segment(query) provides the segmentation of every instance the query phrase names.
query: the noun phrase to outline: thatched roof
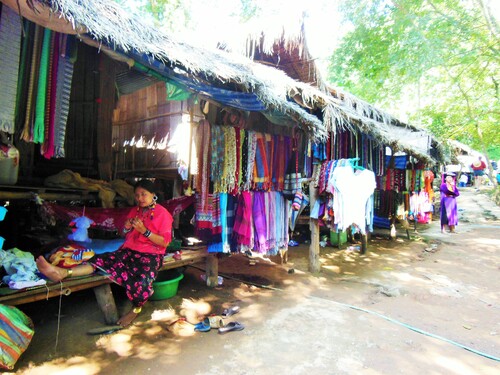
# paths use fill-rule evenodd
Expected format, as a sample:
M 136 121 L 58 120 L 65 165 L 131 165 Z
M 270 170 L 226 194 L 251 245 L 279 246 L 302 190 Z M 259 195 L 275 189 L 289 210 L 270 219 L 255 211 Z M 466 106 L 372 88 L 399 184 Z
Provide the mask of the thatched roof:
M 40 14 L 46 15 L 48 8 L 54 23 L 61 24 L 61 19 L 67 20 L 68 24 L 63 27 L 65 33 L 70 25 L 75 33 L 83 38 L 88 37 L 102 44 L 102 48 L 111 48 L 124 54 L 145 55 L 153 59 L 160 61 L 168 67 L 223 87 L 227 84 L 236 85 L 241 92 L 254 92 L 268 109 L 281 112 L 293 119 L 316 140 L 323 140 L 327 134 L 325 126 L 321 120 L 310 114 L 303 106 L 312 108 L 321 100 L 328 100 L 328 97 L 316 88 L 288 77 L 284 72 L 254 62 L 243 56 L 222 51 L 199 48 L 173 39 L 161 32 L 138 16 L 126 11 L 114 2 L 103 0 L 88 0 L 84 1 L 70 0 L 19 0 L 22 15 L 38 23 L 36 17 Z M 17 11 L 17 0 L 0 0 L 10 6 Z M 46 21 L 46 26 L 52 29 L 52 23 Z M 289 98 L 297 98 L 296 103 L 290 101 Z M 30 10 L 26 5 L 27 2 L 32 5 Z
M 303 28 L 302 32 L 293 36 L 289 35 L 285 38 L 283 34 L 277 34 L 275 38 L 262 34 L 254 40 L 250 40 L 249 44 L 256 46 L 257 51 L 251 51 L 257 61 L 279 68 L 295 79 L 310 83 L 328 95 L 328 99 L 319 98 L 324 115 L 324 122 L 328 129 L 332 129 L 336 125 L 330 122 L 334 119 L 339 127 L 353 129 L 357 128 L 364 133 L 372 136 L 380 142 L 385 144 L 396 150 L 403 151 L 433 165 L 437 160 L 444 161 L 444 154 L 441 144 L 430 134 L 424 130 L 412 125 L 403 123 L 395 117 L 384 111 L 379 109 L 344 90 L 327 83 L 322 77 L 315 60 L 309 51 Z M 429 155 L 428 149 L 422 147 L 422 140 L 419 146 L 413 141 L 424 137 L 429 137 L 430 147 L 436 148 L 434 158 Z M 269 49 L 270 40 L 274 40 L 274 48 Z
M 328 131 L 334 131 L 338 128 L 348 128 L 357 127 L 381 142 L 414 155 L 420 159 L 432 162 L 432 158 L 422 154 L 409 145 L 392 136 L 391 126 L 401 125 L 397 119 L 348 93 L 336 88 L 329 87 L 321 78 L 313 60 L 308 66 L 316 80 L 315 87 L 290 77 L 284 72 L 269 66 L 257 63 L 243 56 L 214 49 L 209 50 L 178 41 L 161 32 L 138 16 L 123 9 L 116 3 L 104 0 L 19 0 L 21 14 L 29 19 L 58 31 L 77 34 L 87 43 L 90 39 L 104 50 L 118 51 L 118 55 L 138 56 L 144 55 L 161 62 L 180 74 L 184 74 L 220 87 L 230 84 L 237 87 L 242 92 L 253 92 L 270 111 L 280 111 L 295 121 L 315 140 L 325 140 Z M 307 60 L 308 52 L 305 40 L 298 37 L 285 43 L 287 49 L 299 48 L 299 55 Z M 323 113 L 323 122 L 306 110 L 316 110 L 320 108 Z M 0 0 L 17 11 L 18 7 L 18 0 Z M 46 19 L 39 21 L 42 16 Z

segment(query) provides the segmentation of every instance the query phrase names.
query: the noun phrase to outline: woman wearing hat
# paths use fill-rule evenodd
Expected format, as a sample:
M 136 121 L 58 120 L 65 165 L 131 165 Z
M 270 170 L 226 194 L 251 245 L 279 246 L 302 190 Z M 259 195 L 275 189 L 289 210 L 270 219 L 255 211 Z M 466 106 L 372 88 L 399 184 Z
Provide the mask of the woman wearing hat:
M 135 199 L 138 205 L 131 209 L 127 217 L 122 233 L 125 237 L 125 241 L 116 252 L 97 254 L 86 263 L 71 269 L 62 268 L 53 266 L 42 255 L 36 261 L 39 271 L 52 281 L 60 281 L 69 277 L 89 275 L 98 270 L 106 272 L 112 280 L 126 289 L 126 294 L 134 307 L 118 320 L 117 324 L 125 327 L 129 325 L 141 311 L 142 307 L 153 293 L 152 283 L 156 279 L 158 272 L 161 267 L 166 248 L 171 240 L 172 223 L 173 219 L 169 212 L 162 206 L 155 203 L 157 199 L 153 182 L 144 179 L 137 182 L 134 187 Z
M 478 191 L 480 186 L 483 182 L 483 180 L 484 172 L 487 166 L 486 165 L 481 156 L 479 156 L 477 160 L 472 163 L 470 167 L 472 168 L 474 175 L 474 183 L 476 190 L 477 191 Z
M 460 194 L 456 186 L 455 175 L 454 173 L 446 173 L 445 178 L 443 182 L 440 187 L 441 199 L 440 203 L 441 209 L 440 215 L 441 223 L 441 232 L 444 233 L 445 231 L 445 226 L 448 226 L 450 233 L 455 233 L 455 227 L 458 223 L 458 212 L 456 199 Z

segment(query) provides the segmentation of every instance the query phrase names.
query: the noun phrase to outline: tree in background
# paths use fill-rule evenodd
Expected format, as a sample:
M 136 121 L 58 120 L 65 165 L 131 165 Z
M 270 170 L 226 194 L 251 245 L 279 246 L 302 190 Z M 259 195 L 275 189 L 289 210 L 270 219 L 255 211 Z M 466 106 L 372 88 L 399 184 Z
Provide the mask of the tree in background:
M 480 150 L 494 160 L 500 158 L 500 137 L 499 133 L 500 113 L 500 27 L 490 7 L 493 0 L 343 0 L 340 8 L 344 21 L 342 25 L 345 35 L 331 58 L 328 70 L 328 78 L 333 84 L 345 87 L 349 91 L 409 122 L 426 127 L 434 134 L 443 139 L 455 139 Z

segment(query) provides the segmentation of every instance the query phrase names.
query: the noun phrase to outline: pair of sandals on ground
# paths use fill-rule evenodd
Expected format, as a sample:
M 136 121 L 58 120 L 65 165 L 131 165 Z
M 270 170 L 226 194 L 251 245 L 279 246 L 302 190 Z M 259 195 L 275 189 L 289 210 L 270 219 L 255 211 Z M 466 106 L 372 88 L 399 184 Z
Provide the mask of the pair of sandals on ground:
M 236 321 L 233 321 L 226 324 L 223 319 L 231 316 L 239 312 L 239 306 L 232 306 L 232 307 L 225 309 L 220 316 L 213 315 L 205 318 L 194 326 L 194 330 L 198 332 L 207 332 L 213 329 L 217 329 L 219 334 L 224 334 L 233 331 L 240 331 L 244 329 L 244 325 Z

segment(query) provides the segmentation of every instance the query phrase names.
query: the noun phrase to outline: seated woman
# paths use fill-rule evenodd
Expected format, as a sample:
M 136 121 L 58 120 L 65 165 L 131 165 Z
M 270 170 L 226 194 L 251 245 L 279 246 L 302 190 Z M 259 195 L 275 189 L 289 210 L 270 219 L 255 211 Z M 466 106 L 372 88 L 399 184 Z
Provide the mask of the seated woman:
M 118 320 L 117 325 L 127 326 L 134 320 L 141 311 L 142 307 L 153 293 L 152 283 L 156 278 L 161 267 L 166 249 L 171 239 L 172 224 L 173 220 L 171 215 L 163 206 L 155 204 L 157 199 L 155 193 L 154 184 L 148 180 L 139 180 L 134 187 L 134 191 L 137 207 L 132 208 L 129 213 L 122 232 L 125 237 L 124 244 L 115 252 L 95 255 L 86 263 L 71 269 L 60 268 L 52 265 L 42 256 L 38 257 L 36 261 L 39 271 L 52 281 L 59 281 L 72 276 L 82 276 L 92 274 L 98 269 L 108 273 L 111 280 L 126 288 L 126 294 L 132 303 L 133 308 Z

